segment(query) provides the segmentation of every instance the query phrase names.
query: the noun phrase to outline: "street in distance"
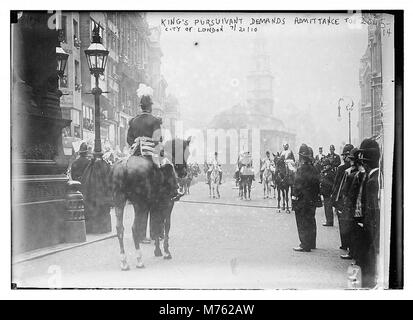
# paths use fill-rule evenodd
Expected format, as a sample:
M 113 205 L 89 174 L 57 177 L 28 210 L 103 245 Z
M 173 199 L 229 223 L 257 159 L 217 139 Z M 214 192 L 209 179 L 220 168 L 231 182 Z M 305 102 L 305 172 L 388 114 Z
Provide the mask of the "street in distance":
M 184 315 L 189 319 L 193 313 L 203 313 L 203 315 L 252 315 L 254 311 L 254 305 L 203 305 L 203 309 L 196 309 L 192 306 L 171 306 L 168 304 L 165 306 L 160 308 L 159 313 L 161 315 Z

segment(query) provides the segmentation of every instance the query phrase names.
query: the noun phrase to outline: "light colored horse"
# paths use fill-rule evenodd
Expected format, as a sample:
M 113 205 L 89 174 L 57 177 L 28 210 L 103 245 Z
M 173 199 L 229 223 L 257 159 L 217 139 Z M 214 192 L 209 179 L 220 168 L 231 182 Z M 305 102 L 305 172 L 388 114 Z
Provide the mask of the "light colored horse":
M 269 160 L 263 162 L 263 179 L 264 195 L 264 199 L 269 198 L 270 198 L 273 179 L 273 174 L 275 170 L 274 166 L 273 166 Z

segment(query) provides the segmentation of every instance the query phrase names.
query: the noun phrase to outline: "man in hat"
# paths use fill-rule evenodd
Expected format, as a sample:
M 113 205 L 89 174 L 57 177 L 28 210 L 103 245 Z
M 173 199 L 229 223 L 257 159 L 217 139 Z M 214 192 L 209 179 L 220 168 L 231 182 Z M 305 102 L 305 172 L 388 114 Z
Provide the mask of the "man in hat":
M 332 227 L 334 224 L 334 217 L 331 196 L 335 176 L 334 167 L 332 166 L 330 158 L 322 158 L 320 165 L 321 165 L 320 180 L 320 192 L 323 197 L 324 201 L 324 208 L 326 220 L 324 226 L 328 226 Z
M 289 144 L 287 143 L 286 142 L 283 146 L 284 150 L 281 152 L 281 156 L 284 157 L 284 160 L 293 160 L 291 161 L 295 162 L 295 158 L 293 153 L 292 150 L 289 149 Z
M 379 188 L 379 173 L 380 151 L 379 145 L 375 140 L 369 139 L 365 139 L 360 146 L 361 155 L 360 159 L 366 172 L 359 194 L 361 199 L 360 208 L 359 207 L 359 199 L 357 199 L 356 210 L 361 210 L 361 215 L 362 219 L 360 225 L 363 235 L 363 245 L 358 261 L 362 271 L 362 286 L 365 288 L 374 288 L 377 283 L 377 257 L 379 253 L 380 227 Z
M 320 188 L 320 181 L 318 172 L 312 164 L 313 160 L 311 149 L 306 144 L 302 144 L 299 150 L 299 157 L 300 165 L 297 171 L 292 191 L 293 208 L 295 212 L 298 233 L 301 244 L 292 250 L 299 252 L 310 252 L 311 250 L 316 248 L 316 219 L 315 221 L 316 204 L 319 196 Z
M 315 162 L 314 164 L 317 169 L 321 172 L 323 166 L 322 162 L 325 157 L 326 157 L 324 153 L 323 152 L 323 147 L 320 146 L 319 148 L 319 152 L 315 157 Z
M 349 244 L 345 235 L 345 231 L 343 228 L 342 216 L 343 208 L 343 197 L 342 190 L 344 183 L 345 173 L 348 168 L 350 168 L 350 160 L 348 156 L 350 155 L 350 151 L 355 147 L 350 144 L 346 144 L 343 149 L 342 158 L 344 163 L 338 166 L 335 176 L 332 193 L 331 196 L 332 200 L 332 204 L 336 211 L 338 217 L 340 234 L 341 240 L 341 245 L 340 249 L 348 250 Z M 333 161 L 334 161 L 334 158 L 329 158 Z M 326 223 L 324 226 L 328 226 Z
M 330 147 L 330 152 L 327 156 L 330 160 L 334 168 L 338 168 L 340 166 L 341 162 L 340 157 L 339 155 L 335 153 L 335 147 L 336 146 L 332 145 Z
M 79 152 L 79 158 L 75 160 L 72 164 L 71 169 L 71 174 L 72 180 L 81 181 L 84 171 L 89 164 L 90 163 L 90 159 L 88 159 L 88 148 L 87 144 L 84 142 L 80 145 Z
M 155 149 L 162 141 L 162 135 L 161 128 L 162 120 L 152 115 L 152 107 L 153 103 L 150 94 L 146 94 L 141 97 L 140 105 L 142 110 L 141 114 L 130 120 L 127 136 L 127 142 L 133 149 L 133 154 L 139 156 L 144 156 L 153 161 L 155 167 L 160 168 L 159 158 L 155 153 Z M 170 185 L 174 195 L 173 200 L 179 200 L 183 195 L 183 193 L 179 192 L 179 186 L 176 178 L 173 182 L 171 179 Z
M 341 221 L 341 225 L 345 242 L 349 244 L 349 253 L 340 256 L 342 259 L 349 260 L 353 259 L 356 255 L 356 251 L 355 247 L 356 241 L 356 231 L 355 208 L 356 200 L 359 188 L 357 185 L 358 178 L 360 174 L 363 174 L 364 170 L 358 157 L 360 152 L 358 148 L 353 148 L 348 156 L 350 167 L 345 170 L 342 189 L 343 209 Z

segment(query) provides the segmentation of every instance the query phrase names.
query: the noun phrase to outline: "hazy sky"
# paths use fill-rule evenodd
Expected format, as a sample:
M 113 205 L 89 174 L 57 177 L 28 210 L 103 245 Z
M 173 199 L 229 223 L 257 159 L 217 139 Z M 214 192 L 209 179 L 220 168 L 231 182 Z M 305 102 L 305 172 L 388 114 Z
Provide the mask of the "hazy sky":
M 162 72 L 168 83 L 168 90 L 179 98 L 182 119 L 189 125 L 205 127 L 214 115 L 245 100 L 246 95 L 245 76 L 251 68 L 252 42 L 257 36 L 266 38 L 271 64 L 271 69 L 275 78 L 273 88 L 275 104 L 274 115 L 284 121 L 285 125 L 299 132 L 303 117 L 307 122 L 308 141 L 297 141 L 297 143 L 305 142 L 316 145 L 340 144 L 348 138 L 347 115 L 343 117 L 341 122 L 337 122 L 337 100 L 343 96 L 351 96 L 357 105 L 360 95 L 358 80 L 360 60 L 367 47 L 367 31 L 365 27 L 345 24 L 344 17 L 355 18 L 349 15 L 261 14 L 240 14 L 150 13 L 148 18 L 150 25 L 162 25 L 161 45 L 163 53 L 162 64 Z M 258 32 L 244 32 L 234 31 L 226 24 L 224 32 L 210 33 L 199 33 L 196 25 L 191 32 L 185 31 L 185 25 L 181 24 L 180 31 L 166 31 L 161 19 L 175 18 L 188 19 L 188 26 L 194 26 L 194 19 L 229 18 L 239 17 L 243 19 L 242 27 L 249 26 L 253 18 L 275 18 L 284 19 L 284 24 L 251 25 L 258 28 Z M 296 18 L 329 18 L 333 24 L 338 21 L 339 25 L 319 24 L 328 21 L 312 20 L 312 24 L 294 24 Z M 353 113 L 353 136 L 357 135 L 356 123 L 358 116 L 357 108 Z

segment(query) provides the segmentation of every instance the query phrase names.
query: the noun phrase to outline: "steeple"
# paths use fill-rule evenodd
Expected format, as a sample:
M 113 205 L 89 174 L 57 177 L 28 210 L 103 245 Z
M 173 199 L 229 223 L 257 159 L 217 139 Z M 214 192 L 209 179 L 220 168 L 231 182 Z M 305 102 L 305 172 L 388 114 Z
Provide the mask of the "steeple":
M 257 113 L 263 115 L 271 116 L 273 113 L 274 100 L 273 99 L 273 76 L 271 72 L 270 57 L 267 51 L 267 44 L 265 38 L 255 38 L 253 45 L 253 51 L 251 57 L 251 68 L 247 76 L 247 85 L 248 91 L 247 100 L 251 113 Z

